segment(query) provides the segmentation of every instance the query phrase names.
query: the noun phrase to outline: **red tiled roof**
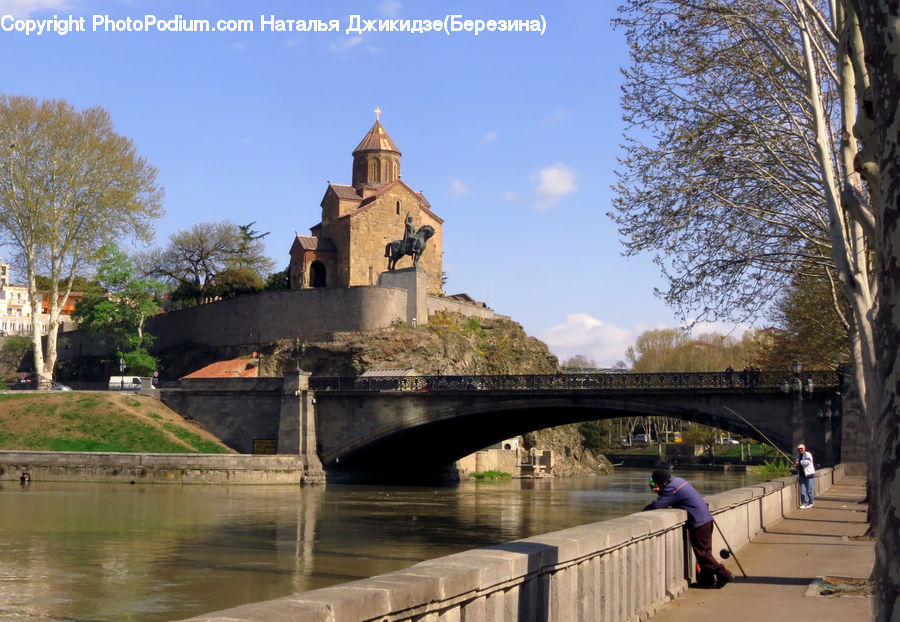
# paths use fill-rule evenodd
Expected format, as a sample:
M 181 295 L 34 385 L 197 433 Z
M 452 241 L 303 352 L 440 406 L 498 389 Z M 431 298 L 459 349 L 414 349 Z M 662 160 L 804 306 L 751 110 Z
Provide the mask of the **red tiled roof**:
M 354 187 L 346 185 L 330 183 L 329 187 L 339 199 L 361 200 L 361 198 Z
M 320 238 L 312 236 L 307 236 L 297 235 L 295 242 L 291 250 L 295 247 L 298 246 L 304 250 L 312 250 L 336 252 L 337 250 L 333 242 L 330 238 Z
M 183 378 L 219 378 L 242 377 L 255 377 L 257 374 L 257 368 L 254 360 L 243 358 L 215 362 L 187 375 Z

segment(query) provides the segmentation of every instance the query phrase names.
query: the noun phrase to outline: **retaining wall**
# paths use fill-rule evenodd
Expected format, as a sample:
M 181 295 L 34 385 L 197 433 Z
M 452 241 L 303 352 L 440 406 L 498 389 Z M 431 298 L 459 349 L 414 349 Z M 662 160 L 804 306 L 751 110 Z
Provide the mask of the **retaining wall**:
M 302 620 L 306 622 L 460 622 L 634 621 L 647 618 L 687 589 L 694 565 L 684 526 L 686 512 L 669 509 L 637 514 L 429 560 L 397 572 L 191 618 L 193 622 L 228 622 L 270 620 Z M 782 519 L 785 510 L 798 504 L 797 478 L 786 478 L 706 497 L 717 523 L 735 550 L 768 526 Z M 844 474 L 842 466 L 817 472 L 816 492 L 825 490 Z M 714 551 L 724 546 L 718 533 L 714 533 Z
M 303 473 L 299 456 L 273 455 L 202 454 L 159 454 L 83 452 L 0 451 L 0 480 L 19 481 L 23 473 L 27 473 L 32 481 L 59 481 L 141 483 L 228 484 L 299 484 Z

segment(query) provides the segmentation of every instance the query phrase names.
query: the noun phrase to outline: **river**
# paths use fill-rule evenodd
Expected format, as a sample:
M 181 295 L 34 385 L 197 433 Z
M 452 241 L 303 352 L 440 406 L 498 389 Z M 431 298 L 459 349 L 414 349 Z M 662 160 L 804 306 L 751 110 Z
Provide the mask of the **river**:
M 463 550 L 513 540 L 636 512 L 654 498 L 647 485 L 647 470 L 617 469 L 614 476 L 584 478 L 466 482 L 454 487 L 434 488 L 334 485 L 318 487 L 78 484 L 32 481 L 27 488 L 5 481 L 0 489 L 0 620 L 130 621 L 161 621 L 178 619 L 254 601 L 264 600 L 404 568 L 417 562 Z M 704 495 L 755 483 L 752 474 L 692 472 L 685 475 Z

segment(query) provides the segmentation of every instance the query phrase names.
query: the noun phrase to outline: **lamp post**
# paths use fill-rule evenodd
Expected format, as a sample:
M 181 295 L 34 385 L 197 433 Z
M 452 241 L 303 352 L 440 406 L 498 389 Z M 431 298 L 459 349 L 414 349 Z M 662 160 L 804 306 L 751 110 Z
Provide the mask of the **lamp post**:
M 817 415 L 820 421 L 822 421 L 824 429 L 824 461 L 826 465 L 834 465 L 833 430 L 833 421 L 834 414 L 831 409 L 831 399 L 827 398 L 823 400 L 823 407 L 818 411 Z
M 124 390 L 124 380 L 125 360 L 120 355 L 119 361 L 120 379 L 121 386 L 121 390 Z
M 791 368 L 794 376 L 791 382 L 790 389 L 793 393 L 792 404 L 792 436 L 793 446 L 796 447 L 799 443 L 804 442 L 803 405 L 803 385 L 801 377 L 803 367 L 799 361 L 793 361 Z M 784 389 L 784 384 L 781 388 Z
M 305 346 L 301 342 L 299 338 L 295 338 L 294 342 L 293 351 L 293 355 L 295 359 L 296 365 L 296 371 L 299 372 L 301 371 L 300 362 L 303 356 L 305 350 Z

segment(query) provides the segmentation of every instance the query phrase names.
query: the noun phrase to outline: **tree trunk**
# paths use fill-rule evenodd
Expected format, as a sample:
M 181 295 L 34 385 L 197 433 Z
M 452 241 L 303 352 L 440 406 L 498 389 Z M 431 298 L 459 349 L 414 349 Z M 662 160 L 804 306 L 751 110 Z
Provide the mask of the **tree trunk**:
M 862 158 L 861 168 L 872 193 L 879 247 L 876 259 L 879 293 L 874 330 L 879 357 L 872 402 L 878 405 L 872 412 L 872 457 L 875 467 L 870 473 L 876 517 L 876 557 L 874 571 L 876 621 L 883 622 L 900 619 L 900 573 L 896 572 L 896 560 L 900 550 L 900 455 L 900 413 L 897 396 L 900 379 L 900 120 L 897 103 L 900 99 L 900 11 L 897 0 L 851 0 L 849 4 L 857 11 L 860 21 L 871 88 L 871 100 L 863 103 L 864 114 L 872 121 L 870 133 L 858 135 L 868 156 Z

